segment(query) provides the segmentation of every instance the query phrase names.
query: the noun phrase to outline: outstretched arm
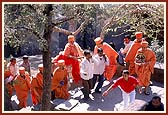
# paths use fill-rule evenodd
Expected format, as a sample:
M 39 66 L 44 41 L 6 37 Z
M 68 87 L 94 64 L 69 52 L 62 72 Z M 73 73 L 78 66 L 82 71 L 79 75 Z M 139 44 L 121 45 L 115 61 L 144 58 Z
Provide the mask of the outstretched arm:
M 111 87 L 114 85 L 112 85 L 101 95 L 103 96 L 107 96 L 109 92 L 113 90 L 115 88 Z

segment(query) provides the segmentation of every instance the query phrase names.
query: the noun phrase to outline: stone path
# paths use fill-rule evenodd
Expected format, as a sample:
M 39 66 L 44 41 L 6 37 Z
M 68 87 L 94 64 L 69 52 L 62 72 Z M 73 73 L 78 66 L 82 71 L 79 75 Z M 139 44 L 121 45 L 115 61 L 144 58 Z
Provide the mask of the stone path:
M 119 88 L 117 88 L 111 92 L 110 92 L 108 96 L 104 97 L 102 97 L 102 94 L 94 93 L 94 91 L 93 90 L 91 95 L 90 93 L 90 99 L 86 101 L 87 100 L 83 100 L 83 95 L 80 89 L 80 87 L 74 87 L 68 92 L 72 95 L 70 99 L 78 100 L 74 103 L 76 103 L 73 108 L 69 109 L 72 112 L 87 112 L 91 111 L 95 112 L 102 111 L 110 112 L 111 113 L 115 111 L 117 112 L 121 112 L 123 108 L 123 105 L 121 91 Z M 147 95 L 136 93 L 136 103 L 132 105 L 129 110 L 131 111 L 135 110 L 139 107 L 140 103 L 141 105 L 149 101 L 150 101 L 153 96 L 157 95 L 161 97 L 163 103 L 165 104 L 165 99 L 166 92 L 164 84 L 162 84 L 158 82 L 152 81 L 153 82 L 153 86 L 150 86 L 150 92 L 151 94 L 147 96 Z M 38 55 L 36 56 L 30 56 L 29 58 L 31 65 L 31 71 L 32 75 L 34 75 L 38 72 L 37 71 L 38 64 L 42 63 L 42 57 Z M 113 80 L 110 81 L 112 82 L 106 81 L 104 82 L 103 86 L 102 91 L 104 91 L 113 83 L 116 78 L 114 76 Z M 66 103 L 66 101 L 64 100 L 57 99 L 53 101 L 54 104 L 58 106 L 59 104 Z M 21 62 L 21 58 L 17 58 L 17 62 L 19 63 Z M 30 110 L 29 106 L 27 110 L 21 110 L 22 112 L 25 111 L 30 111 L 31 109 Z M 68 100 L 67 102 L 69 103 Z M 71 85 L 73 85 L 72 83 Z M 73 103 L 72 101 L 71 103 Z

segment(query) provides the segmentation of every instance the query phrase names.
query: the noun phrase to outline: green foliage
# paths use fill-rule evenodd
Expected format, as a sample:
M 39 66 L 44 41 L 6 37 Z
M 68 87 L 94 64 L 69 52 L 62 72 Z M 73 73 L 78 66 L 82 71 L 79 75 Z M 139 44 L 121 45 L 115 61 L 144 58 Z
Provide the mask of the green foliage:
M 46 18 L 42 13 L 44 6 L 45 5 L 37 5 L 19 4 L 6 4 L 4 7 L 4 22 L 5 28 L 4 26 L 5 38 L 5 43 L 11 44 L 10 45 L 15 48 L 27 42 L 26 38 L 30 36 L 31 34 L 36 33 L 36 35 L 40 35 L 37 37 L 43 37 L 43 33 L 46 21 Z
M 153 51 L 155 52 L 157 58 L 157 62 L 164 63 L 164 45 L 160 46 L 159 43 L 161 41 L 157 40 L 153 40 L 155 41 L 152 41 L 150 47 L 152 50 Z M 163 44 L 163 43 L 162 42 L 162 44 Z
M 88 25 L 85 25 L 86 30 L 82 30 L 83 33 L 88 32 L 90 35 L 94 35 L 96 28 L 99 27 L 103 28 L 104 25 L 109 23 L 108 27 L 105 30 L 104 34 L 107 34 L 111 32 L 116 32 L 117 30 L 126 26 L 130 26 L 131 27 L 126 29 L 122 32 L 118 36 L 127 32 L 132 33 L 133 38 L 136 31 L 142 31 L 150 43 L 155 40 L 159 40 L 158 44 L 161 48 L 164 42 L 164 8 L 163 4 L 53 4 L 53 23 L 58 23 L 67 19 L 71 19 L 67 21 L 73 21 L 79 24 L 85 20 L 89 19 Z M 44 33 L 44 29 L 47 22 L 46 17 L 44 14 L 45 4 L 6 4 L 4 8 L 4 21 L 5 25 L 4 29 L 5 33 L 5 43 L 9 43 L 13 47 L 17 47 L 21 44 L 27 43 L 25 38 L 31 35 L 35 35 L 40 46 L 45 47 L 47 44 L 45 40 L 42 40 Z M 32 29 L 28 31 L 24 27 Z M 61 23 L 58 26 L 62 27 Z M 81 38 L 81 40 L 83 39 L 85 38 Z M 161 51 L 156 51 L 159 52 Z
M 144 36 L 151 45 L 150 48 L 156 53 L 157 61 L 163 63 L 164 61 L 164 18 L 164 8 L 163 4 L 121 4 L 119 5 L 105 5 L 103 6 L 107 6 L 103 8 L 107 11 L 109 17 L 111 18 L 111 22 L 113 23 L 109 24 L 109 27 L 105 30 L 105 34 L 108 34 L 112 32 L 116 32 L 118 28 L 124 28 L 124 26 L 130 26 L 130 29 L 126 29 L 121 33 L 115 36 L 121 36 L 119 35 L 126 33 L 124 32 L 129 32 L 131 33 L 131 37 L 135 38 L 135 32 L 140 31 L 144 32 Z

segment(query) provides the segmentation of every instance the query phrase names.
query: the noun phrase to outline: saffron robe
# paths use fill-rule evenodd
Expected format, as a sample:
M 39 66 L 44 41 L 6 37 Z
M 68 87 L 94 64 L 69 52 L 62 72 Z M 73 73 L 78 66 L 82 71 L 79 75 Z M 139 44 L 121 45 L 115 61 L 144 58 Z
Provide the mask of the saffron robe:
M 139 63 L 136 63 L 135 61 L 135 71 L 138 77 L 139 83 L 140 81 L 140 86 L 144 86 L 146 87 L 150 85 L 150 81 L 151 73 L 155 72 L 154 71 L 154 66 L 156 62 L 156 56 L 155 54 L 151 49 L 147 48 L 147 50 L 143 51 L 142 51 L 141 47 L 137 52 L 137 54 L 142 53 L 145 55 L 145 62 L 143 64 Z
M 38 72 L 40 73 L 37 73 L 36 77 L 33 78 L 31 84 L 31 89 L 33 104 L 35 105 L 41 102 L 43 87 L 43 77 L 42 73 Z
M 66 69 L 63 69 L 63 70 L 58 67 L 54 70 L 52 81 L 51 84 L 51 91 L 54 91 L 55 95 L 55 98 L 68 99 L 70 95 L 68 92 L 68 77 L 67 79 L 68 74 Z
M 129 71 L 130 75 L 136 74 L 135 73 L 135 62 L 134 64 L 136 54 L 139 48 L 141 48 L 141 42 L 137 42 L 137 40 L 135 39 L 128 51 L 125 58 L 125 62 L 129 63 Z
M 25 72 L 25 78 L 24 78 L 19 75 L 17 75 L 16 79 L 14 81 L 14 87 L 16 91 L 16 95 L 19 101 L 19 107 L 21 108 L 25 108 L 27 106 L 27 102 L 28 96 L 30 89 L 31 85 L 30 82 L 30 78 L 28 72 Z
M 111 80 L 115 73 L 116 73 L 117 67 L 117 62 L 116 57 L 117 59 L 118 54 L 110 45 L 104 42 L 102 47 L 100 48 L 102 48 L 104 53 L 106 54 L 109 59 L 109 63 L 110 62 L 108 66 L 106 64 L 104 75 L 105 76 L 107 80 Z M 99 47 L 95 46 L 94 51 L 94 55 L 98 54 L 97 53 L 98 48 Z
M 81 79 L 80 74 L 80 60 L 75 59 L 67 57 L 69 56 L 69 55 L 77 57 L 83 56 L 83 51 L 79 45 L 75 42 L 74 45 L 70 45 L 69 43 L 66 44 L 63 54 L 60 54 L 55 57 L 52 62 L 56 64 L 58 61 L 59 60 L 63 59 L 65 61 L 65 65 L 67 66 L 71 66 L 72 68 L 72 76 L 75 83 L 77 84 L 80 79 Z
M 13 87 L 12 82 L 10 82 L 6 84 L 5 83 L 9 96 L 12 97 L 13 92 L 14 88 Z M 11 72 L 9 70 L 5 70 L 4 75 L 4 79 L 8 79 L 11 75 L 12 76 Z

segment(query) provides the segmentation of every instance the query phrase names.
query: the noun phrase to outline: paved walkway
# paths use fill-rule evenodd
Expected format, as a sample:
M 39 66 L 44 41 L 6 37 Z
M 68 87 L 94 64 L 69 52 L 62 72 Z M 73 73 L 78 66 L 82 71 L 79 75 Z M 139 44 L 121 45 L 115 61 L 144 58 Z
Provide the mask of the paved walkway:
M 75 107 L 70 110 L 73 112 L 78 112 L 99 111 L 104 111 L 111 112 L 118 111 L 122 111 L 123 105 L 121 91 L 119 88 L 117 88 L 111 92 L 110 92 L 108 96 L 104 97 L 102 97 L 102 94 L 94 93 L 94 90 L 90 96 L 91 99 L 90 99 L 86 101 L 82 99 L 83 97 L 83 95 L 79 87 L 74 87 L 73 85 L 73 89 L 68 92 L 71 94 L 71 99 L 73 99 L 78 100 L 78 104 Z M 154 81 L 151 82 L 153 82 L 153 86 L 150 86 L 150 92 L 151 94 L 147 96 L 147 95 L 136 93 L 136 101 L 140 103 L 143 102 L 147 102 L 150 101 L 153 96 L 157 95 L 161 97 L 162 98 L 162 102 L 165 103 L 165 92 L 166 92 L 164 84 L 159 83 Z M 32 75 L 34 75 L 38 72 L 37 71 L 38 64 L 42 63 L 42 59 L 41 56 L 37 55 L 38 56 L 30 56 L 29 58 L 31 65 L 31 71 Z M 104 91 L 113 83 L 116 78 L 114 76 L 113 80 L 110 81 L 112 82 L 106 81 L 105 81 L 103 85 L 102 92 Z M 55 100 L 54 101 L 55 105 L 61 104 L 61 103 L 65 102 L 65 100 L 57 99 Z M 20 63 L 22 59 L 18 58 L 17 58 L 17 62 Z M 28 108 L 27 110 L 29 110 Z M 140 99 L 140 102 L 139 101 Z

